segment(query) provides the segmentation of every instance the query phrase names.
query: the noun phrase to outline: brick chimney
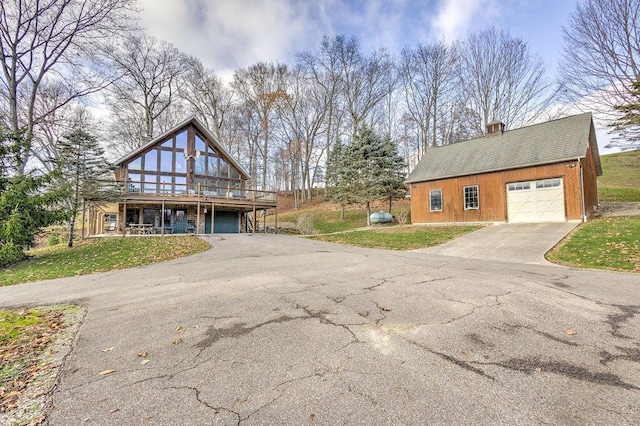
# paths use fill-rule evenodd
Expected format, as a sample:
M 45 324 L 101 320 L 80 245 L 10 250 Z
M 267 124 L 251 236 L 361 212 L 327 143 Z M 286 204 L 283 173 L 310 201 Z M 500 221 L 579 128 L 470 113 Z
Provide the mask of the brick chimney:
M 505 124 L 500 121 L 493 121 L 486 124 L 486 130 L 485 137 L 491 137 L 500 136 L 504 133 L 505 129 Z

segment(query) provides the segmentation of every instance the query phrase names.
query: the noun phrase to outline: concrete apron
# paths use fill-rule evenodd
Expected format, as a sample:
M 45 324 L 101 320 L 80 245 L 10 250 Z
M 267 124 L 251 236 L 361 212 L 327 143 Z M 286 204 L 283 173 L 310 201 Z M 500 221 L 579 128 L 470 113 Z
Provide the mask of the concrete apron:
M 436 247 L 414 250 L 418 252 L 447 256 L 508 262 L 515 263 L 538 264 L 552 264 L 544 259 L 544 254 L 567 235 L 570 231 L 581 223 L 577 221 L 558 223 L 524 223 L 512 224 L 504 223 L 490 225 L 442 245 Z

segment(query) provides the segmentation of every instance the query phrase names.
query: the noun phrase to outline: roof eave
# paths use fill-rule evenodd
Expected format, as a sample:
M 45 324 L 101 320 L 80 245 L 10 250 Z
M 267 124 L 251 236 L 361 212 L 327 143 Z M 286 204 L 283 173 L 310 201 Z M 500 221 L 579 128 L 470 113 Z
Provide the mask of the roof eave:
M 522 165 L 517 165 L 510 167 L 490 169 L 471 173 L 459 174 L 454 174 L 438 177 L 427 179 L 408 179 L 404 182 L 408 184 L 426 182 L 430 182 L 454 178 L 464 177 L 497 172 L 520 169 L 524 168 L 541 166 L 579 160 L 585 158 L 584 156 L 582 157 L 572 157 L 561 159 L 545 162 L 524 164 Z

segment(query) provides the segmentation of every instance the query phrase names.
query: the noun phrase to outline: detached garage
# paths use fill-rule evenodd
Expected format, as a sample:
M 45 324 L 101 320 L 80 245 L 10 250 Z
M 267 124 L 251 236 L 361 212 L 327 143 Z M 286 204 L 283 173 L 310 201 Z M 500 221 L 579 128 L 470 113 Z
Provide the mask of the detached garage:
M 586 220 L 598 205 L 597 179 L 602 173 L 594 127 L 590 112 L 508 131 L 501 122 L 488 123 L 485 137 L 429 149 L 407 179 L 411 192 L 412 223 L 467 222 L 561 222 L 569 220 Z

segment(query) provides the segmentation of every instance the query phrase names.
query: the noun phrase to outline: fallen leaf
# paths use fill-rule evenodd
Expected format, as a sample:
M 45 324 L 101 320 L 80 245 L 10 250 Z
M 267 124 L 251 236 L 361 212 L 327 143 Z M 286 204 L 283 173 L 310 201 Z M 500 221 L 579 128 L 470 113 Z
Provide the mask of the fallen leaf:
M 143 358 L 147 357 L 148 353 L 146 351 L 142 351 L 142 352 L 137 353 L 137 356 Z
M 184 340 L 181 338 L 175 338 L 172 343 L 172 344 L 176 345 L 181 343 Z
M 120 410 L 119 408 L 115 408 L 111 410 L 110 411 L 111 414 L 115 413 Z
M 176 332 L 180 333 L 183 332 L 183 328 L 181 326 L 177 326 L 176 328 Z
M 145 359 L 141 361 L 141 364 L 144 365 L 148 363 L 150 361 L 147 359 Z
M 573 329 L 566 329 L 565 332 L 567 335 L 576 335 L 577 333 L 577 331 Z
M 108 310 L 110 311 L 114 311 L 119 310 L 119 307 L 115 306 L 110 309 Z
M 107 352 L 112 351 L 116 348 L 115 347 L 111 347 L 109 348 L 103 349 L 102 352 Z
M 116 370 L 105 370 L 101 372 L 98 374 L 104 376 L 109 375 L 116 372 Z

